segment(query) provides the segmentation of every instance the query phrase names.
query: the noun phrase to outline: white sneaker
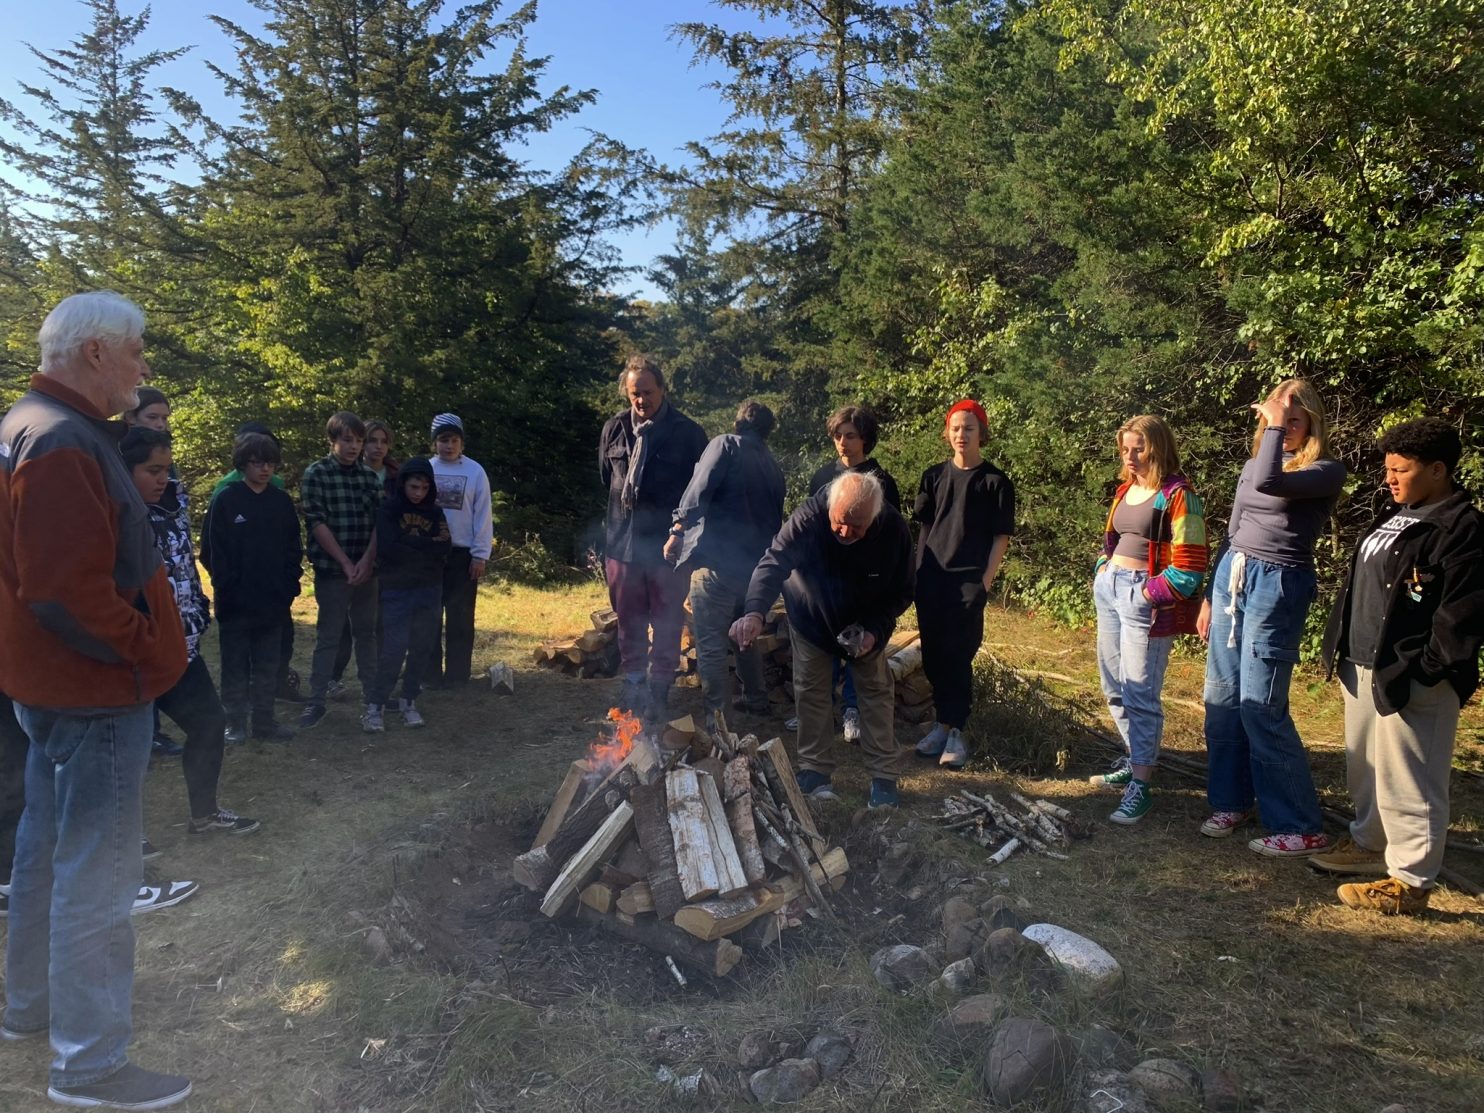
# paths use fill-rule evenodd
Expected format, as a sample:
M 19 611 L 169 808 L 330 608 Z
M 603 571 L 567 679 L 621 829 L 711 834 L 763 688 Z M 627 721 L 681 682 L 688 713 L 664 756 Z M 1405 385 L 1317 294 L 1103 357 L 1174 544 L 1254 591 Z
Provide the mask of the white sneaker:
M 915 752 L 918 757 L 924 759 L 937 759 L 943 752 L 948 739 L 949 730 L 940 723 L 935 723 L 932 729 L 916 745 Z
M 382 708 L 374 704 L 366 704 L 361 719 L 361 726 L 366 733 L 375 733 L 384 732 L 385 727 Z
M 193 881 L 165 882 L 162 886 L 141 886 L 130 912 L 135 915 L 176 905 L 195 894 L 199 888 L 199 884 Z
M 966 744 L 959 728 L 950 728 L 939 760 L 940 767 L 955 770 L 962 769 L 967 762 L 969 756 Z
M 861 727 L 858 709 L 854 708 L 846 708 L 843 714 L 842 730 L 844 739 L 847 743 L 858 744 L 861 738 Z
M 415 706 L 415 701 L 402 698 L 399 702 L 399 708 L 405 726 L 409 728 L 420 728 L 426 726 L 426 721 Z

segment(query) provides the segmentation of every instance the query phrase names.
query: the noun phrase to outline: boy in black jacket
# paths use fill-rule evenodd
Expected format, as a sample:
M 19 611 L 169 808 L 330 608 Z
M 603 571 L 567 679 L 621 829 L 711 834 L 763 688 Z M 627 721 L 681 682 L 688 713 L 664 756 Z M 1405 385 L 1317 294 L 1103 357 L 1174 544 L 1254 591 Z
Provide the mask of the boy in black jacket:
M 1349 907 L 1391 914 L 1423 912 L 1441 867 L 1449 819 L 1449 777 L 1460 707 L 1479 686 L 1478 655 L 1484 636 L 1484 516 L 1452 478 L 1462 450 L 1458 431 L 1441 419 L 1421 418 L 1392 427 L 1377 442 L 1385 457 L 1386 484 L 1393 500 L 1361 540 L 1331 617 L 1324 644 L 1327 668 L 1339 671 L 1344 693 L 1348 784 L 1357 813 L 1347 836 L 1328 852 L 1308 859 L 1312 867 L 1328 872 L 1373 878 L 1339 886 L 1338 898 Z
M 283 458 L 277 441 L 263 433 L 246 433 L 234 441 L 233 462 L 242 477 L 221 490 L 212 501 L 202 533 L 201 562 L 211 575 L 219 625 L 222 700 L 227 714 L 227 741 L 245 742 L 250 708 L 253 737 L 281 742 L 293 736 L 293 729 L 273 719 L 283 625 L 288 621 L 292 600 L 299 595 L 303 556 L 298 515 L 289 494 L 270 483 Z
M 436 502 L 432 463 L 425 457 L 414 457 L 402 465 L 398 473 L 395 492 L 381 504 L 376 523 L 376 548 L 382 622 L 382 640 L 374 684 L 369 693 L 363 727 L 368 733 L 384 731 L 384 707 L 406 660 L 399 708 L 407 728 L 423 727 L 426 722 L 414 704 L 421 688 L 423 668 L 431 657 L 441 617 L 444 568 L 451 549 L 450 531 L 443 511 Z

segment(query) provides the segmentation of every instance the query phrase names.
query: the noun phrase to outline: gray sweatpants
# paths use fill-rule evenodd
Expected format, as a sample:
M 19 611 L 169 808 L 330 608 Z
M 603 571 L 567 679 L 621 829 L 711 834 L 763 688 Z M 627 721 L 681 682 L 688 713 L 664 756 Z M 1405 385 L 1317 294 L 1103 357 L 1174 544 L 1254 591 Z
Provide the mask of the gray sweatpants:
M 1365 850 L 1384 851 L 1389 875 L 1413 887 L 1432 887 L 1441 868 L 1449 819 L 1449 777 L 1461 705 L 1455 689 L 1446 681 L 1429 688 L 1413 681 L 1407 705 L 1397 714 L 1382 714 L 1374 704 L 1371 669 L 1343 660 L 1338 671 L 1344 692 L 1347 781 L 1357 816 L 1349 828 L 1352 839 Z

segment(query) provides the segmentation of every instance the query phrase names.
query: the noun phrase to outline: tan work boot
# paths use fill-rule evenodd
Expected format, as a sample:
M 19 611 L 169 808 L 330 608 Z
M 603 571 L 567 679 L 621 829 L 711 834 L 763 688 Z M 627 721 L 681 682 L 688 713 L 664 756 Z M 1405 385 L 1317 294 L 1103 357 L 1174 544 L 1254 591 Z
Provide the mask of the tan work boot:
M 1348 835 L 1342 837 L 1329 851 L 1308 857 L 1308 864 L 1314 869 L 1332 874 L 1374 876 L 1385 873 L 1386 866 L 1383 852 L 1363 848 Z
M 1413 915 L 1422 913 L 1427 907 L 1430 896 L 1430 889 L 1412 887 L 1397 879 L 1388 877 L 1378 881 L 1350 883 L 1339 886 L 1337 894 L 1341 902 L 1351 908 L 1362 910 L 1373 910 L 1388 915 L 1404 914 Z

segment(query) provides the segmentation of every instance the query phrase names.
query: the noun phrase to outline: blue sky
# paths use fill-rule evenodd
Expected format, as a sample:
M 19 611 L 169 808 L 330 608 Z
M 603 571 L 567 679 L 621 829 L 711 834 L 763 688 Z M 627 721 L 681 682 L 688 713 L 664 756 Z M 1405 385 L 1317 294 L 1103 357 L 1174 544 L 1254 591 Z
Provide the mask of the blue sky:
M 527 161 L 536 168 L 557 169 L 585 144 L 588 129 L 603 132 L 672 164 L 681 160 L 684 142 L 715 134 L 723 125 L 728 112 L 714 91 L 704 88 L 720 71 L 690 67 L 690 48 L 670 38 L 670 26 L 683 21 L 724 22 L 727 26 L 745 27 L 745 17 L 720 10 L 702 0 L 539 0 L 537 19 L 527 41 L 529 55 L 550 57 L 545 88 L 549 91 L 564 85 L 598 90 L 598 103 L 552 132 L 534 137 L 526 152 Z M 261 13 L 244 0 L 153 0 L 149 29 L 140 44 L 142 50 L 193 45 L 187 57 L 156 71 L 160 82 L 192 92 L 212 114 L 225 115 L 228 105 L 204 63 L 209 60 L 230 70 L 233 60 L 229 42 L 207 16 L 215 14 L 249 27 L 261 27 Z M 25 47 L 27 42 L 45 51 L 66 46 L 88 23 L 88 9 L 80 3 L 41 4 L 7 0 L 4 6 L 6 29 L 0 40 L 0 97 L 25 104 L 16 81 L 39 82 L 38 64 Z M 675 227 L 669 222 L 614 239 L 626 263 L 642 267 L 673 246 Z M 654 290 L 640 272 L 620 286 L 626 292 L 649 296 Z M 120 0 L 121 11 L 135 15 L 144 5 L 136 0 Z M 508 0 L 503 10 L 513 11 L 516 0 Z

